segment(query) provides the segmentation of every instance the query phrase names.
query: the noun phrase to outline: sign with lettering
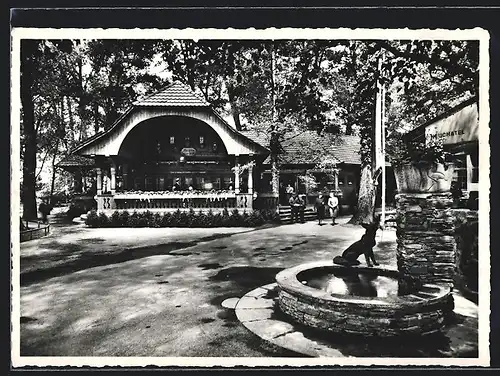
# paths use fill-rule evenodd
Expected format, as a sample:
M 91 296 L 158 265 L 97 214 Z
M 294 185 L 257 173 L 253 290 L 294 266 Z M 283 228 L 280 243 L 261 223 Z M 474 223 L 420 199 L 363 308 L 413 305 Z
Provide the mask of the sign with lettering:
M 196 149 L 192 148 L 184 148 L 181 150 L 181 154 L 185 156 L 194 156 L 196 153 Z
M 447 117 L 427 126 L 425 130 L 426 142 L 428 143 L 434 141 L 441 140 L 445 144 L 456 144 L 466 142 L 478 141 L 479 121 L 477 104 L 474 103 Z

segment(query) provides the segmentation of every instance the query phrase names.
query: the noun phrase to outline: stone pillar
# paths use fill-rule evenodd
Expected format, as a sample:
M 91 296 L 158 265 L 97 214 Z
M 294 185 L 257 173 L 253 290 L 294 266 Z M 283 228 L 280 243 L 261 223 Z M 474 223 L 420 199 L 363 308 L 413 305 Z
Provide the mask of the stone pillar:
M 455 231 L 455 216 L 451 208 L 453 201 L 451 193 L 401 193 L 396 196 L 397 248 L 397 260 L 398 270 L 404 274 L 412 276 L 425 283 L 443 284 L 453 288 L 455 275 L 457 247 L 454 235 Z
M 97 195 L 101 195 L 102 193 L 102 173 L 101 168 L 97 168 L 96 171 L 97 177 L 96 181 L 97 185 Z
M 253 167 L 254 166 L 250 165 L 248 171 L 248 180 L 247 184 L 248 188 L 248 194 L 253 194 Z
M 240 171 L 239 156 L 235 156 L 235 174 L 234 189 L 235 193 L 240 193 L 240 182 L 239 175 Z
M 110 168 L 110 192 L 113 194 L 115 194 L 116 188 L 116 168 L 113 164 Z

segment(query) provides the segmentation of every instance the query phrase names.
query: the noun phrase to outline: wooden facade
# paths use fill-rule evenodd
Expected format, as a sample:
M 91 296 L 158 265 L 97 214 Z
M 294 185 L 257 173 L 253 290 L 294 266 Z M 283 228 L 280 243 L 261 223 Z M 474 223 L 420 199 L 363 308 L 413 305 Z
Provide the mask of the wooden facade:
M 277 195 L 272 193 L 268 143 L 250 132 L 238 132 L 213 110 L 205 100 L 180 83 L 175 83 L 161 91 L 138 101 L 110 127 L 80 144 L 72 152 L 72 158 L 83 159 L 96 178 L 95 197 L 98 211 L 131 210 L 166 211 L 179 209 L 216 210 L 239 208 L 245 210 L 275 208 L 278 204 L 287 205 L 284 192 Z M 320 140 L 328 150 L 341 156 L 332 182 L 327 179 L 324 172 L 316 169 L 316 157 L 325 151 L 318 149 L 297 159 L 290 157 L 299 155 L 298 149 L 304 149 L 299 145 L 285 144 L 289 157 L 284 154 L 280 166 L 280 187 L 291 184 L 296 192 L 306 195 L 308 204 L 313 204 L 319 190 L 335 190 L 340 196 L 341 204 L 345 206 L 355 203 L 359 182 L 359 139 L 347 137 L 347 145 L 332 145 L 327 137 Z M 312 132 L 303 134 L 295 139 L 311 144 L 314 150 L 318 141 Z M 301 177 L 308 174 L 315 176 L 320 186 L 313 189 L 305 184 Z M 76 171 L 70 163 L 62 163 L 61 167 Z

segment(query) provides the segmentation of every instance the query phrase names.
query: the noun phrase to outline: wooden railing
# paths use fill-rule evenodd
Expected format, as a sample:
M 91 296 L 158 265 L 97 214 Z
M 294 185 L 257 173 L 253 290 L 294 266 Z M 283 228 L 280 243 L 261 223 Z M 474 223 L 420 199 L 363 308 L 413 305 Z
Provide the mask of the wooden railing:
M 141 210 L 165 211 L 181 209 L 217 209 L 221 210 L 225 208 L 230 209 L 239 208 L 237 209 L 249 210 L 253 209 L 254 199 L 253 194 L 243 193 L 227 192 L 221 193 L 185 192 L 181 192 L 177 194 L 170 192 L 166 194 L 150 192 L 152 193 L 127 193 L 107 194 L 97 195 L 95 198 L 98 204 L 98 211 L 121 210 L 130 210 L 128 211 Z
M 38 221 L 37 228 L 29 228 L 20 231 L 20 242 L 22 242 L 39 238 L 48 235 L 50 231 L 50 225 L 48 224 L 40 224 Z

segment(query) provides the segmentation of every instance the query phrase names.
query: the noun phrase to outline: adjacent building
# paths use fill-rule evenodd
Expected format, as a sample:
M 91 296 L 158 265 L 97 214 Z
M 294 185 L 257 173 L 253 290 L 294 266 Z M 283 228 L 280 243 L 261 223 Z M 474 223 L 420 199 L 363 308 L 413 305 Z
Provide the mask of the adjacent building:
M 479 122 L 478 97 L 472 97 L 446 112 L 408 132 L 406 138 L 410 140 L 424 140 L 427 142 L 437 139 L 441 140 L 445 149 L 452 154 L 455 167 L 454 175 L 454 179 L 465 194 L 469 196 L 478 194 L 479 188 Z

